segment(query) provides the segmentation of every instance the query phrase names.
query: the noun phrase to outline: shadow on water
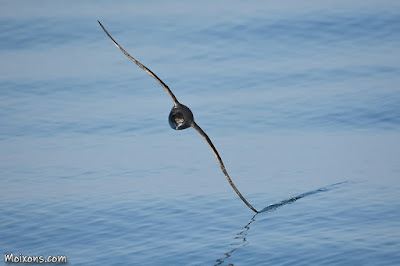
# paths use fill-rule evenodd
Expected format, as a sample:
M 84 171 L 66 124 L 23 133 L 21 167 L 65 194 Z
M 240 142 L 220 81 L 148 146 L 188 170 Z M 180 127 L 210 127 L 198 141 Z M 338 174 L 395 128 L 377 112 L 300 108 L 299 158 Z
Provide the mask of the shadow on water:
M 246 237 L 252 223 L 256 220 L 256 216 L 264 212 L 270 212 L 274 211 L 283 206 L 293 203 L 298 200 L 321 192 L 326 192 L 331 190 L 339 186 L 348 182 L 349 181 L 344 181 L 327 186 L 314 190 L 307 192 L 301 194 L 279 202 L 267 206 L 253 216 L 246 226 L 243 227 L 243 230 L 236 234 L 235 238 L 235 242 L 231 243 L 230 245 L 235 247 L 223 255 L 225 255 L 225 257 L 216 260 L 217 263 L 214 265 L 222 265 L 226 259 L 232 256 L 230 255 L 238 249 L 247 245 L 248 245 Z M 233 265 L 232 263 L 228 265 Z

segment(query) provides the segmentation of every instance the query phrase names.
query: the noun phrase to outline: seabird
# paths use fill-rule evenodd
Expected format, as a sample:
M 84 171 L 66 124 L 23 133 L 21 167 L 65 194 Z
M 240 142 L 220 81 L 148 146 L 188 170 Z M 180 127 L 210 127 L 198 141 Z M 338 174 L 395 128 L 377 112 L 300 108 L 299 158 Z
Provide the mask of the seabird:
M 193 114 L 190 109 L 186 106 L 180 103 L 167 85 L 155 74 L 149 69 L 134 58 L 121 47 L 108 32 L 101 23 L 99 20 L 98 22 L 104 31 L 117 47 L 131 60 L 151 76 L 164 88 L 171 98 L 174 104 L 169 116 L 169 123 L 172 129 L 177 130 L 182 130 L 187 128 L 192 127 L 199 132 L 202 137 L 206 140 L 208 144 L 211 148 L 215 156 L 218 161 L 222 171 L 226 177 L 229 183 L 237 194 L 248 207 L 255 212 L 258 213 L 258 212 L 242 195 L 236 187 L 230 177 L 224 165 L 222 160 L 213 144 L 208 136 L 194 120 Z

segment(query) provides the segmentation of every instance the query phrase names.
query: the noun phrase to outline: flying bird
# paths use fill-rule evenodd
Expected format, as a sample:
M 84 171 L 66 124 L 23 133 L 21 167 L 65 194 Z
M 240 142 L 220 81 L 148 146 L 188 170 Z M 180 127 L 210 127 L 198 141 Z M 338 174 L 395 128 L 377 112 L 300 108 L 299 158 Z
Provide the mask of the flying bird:
M 214 155 L 218 161 L 222 171 L 226 177 L 229 183 L 237 194 L 248 207 L 255 212 L 258 213 L 258 212 L 242 195 L 236 187 L 233 182 L 228 173 L 218 152 L 212 142 L 208 136 L 194 120 L 193 114 L 190 109 L 186 106 L 180 103 L 167 85 L 155 74 L 149 69 L 134 58 L 119 45 L 103 26 L 99 20 L 98 22 L 104 31 L 107 35 L 120 50 L 131 60 L 142 69 L 155 79 L 167 92 L 174 103 L 174 105 L 169 115 L 169 123 L 172 129 L 177 130 L 182 130 L 187 128 L 192 127 L 204 138 L 212 150 Z

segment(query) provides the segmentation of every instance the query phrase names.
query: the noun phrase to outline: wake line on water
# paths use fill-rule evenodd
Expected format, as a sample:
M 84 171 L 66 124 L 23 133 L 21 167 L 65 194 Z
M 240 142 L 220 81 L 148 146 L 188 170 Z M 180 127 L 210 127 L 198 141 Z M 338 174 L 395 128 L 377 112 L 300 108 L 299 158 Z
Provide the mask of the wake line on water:
M 247 240 L 247 234 L 250 228 L 250 225 L 254 222 L 257 215 L 264 212 L 271 212 L 276 210 L 281 207 L 286 205 L 291 204 L 298 200 L 318 193 L 325 192 L 329 191 L 341 185 L 349 182 L 350 181 L 345 181 L 337 183 L 307 192 L 301 194 L 279 202 L 267 206 L 253 216 L 247 225 L 243 227 L 243 230 L 236 234 L 235 242 L 229 245 L 234 246 L 230 251 L 226 252 L 224 257 L 216 260 L 217 263 L 214 265 L 221 265 L 225 263 L 225 260 L 231 257 L 232 253 L 238 249 L 247 245 L 248 245 Z M 239 244 L 237 240 L 240 240 Z
M 333 189 L 338 186 L 342 184 L 349 182 L 347 181 L 343 181 L 345 182 L 340 182 L 314 190 L 304 193 L 300 194 L 300 195 L 289 198 L 290 199 L 283 200 L 277 203 L 272 204 L 262 209 L 259 213 L 266 212 L 270 212 L 275 210 L 283 206 L 293 203 L 298 200 L 306 197 L 312 195 L 322 192 L 326 192 Z M 253 216 L 255 217 L 257 214 Z

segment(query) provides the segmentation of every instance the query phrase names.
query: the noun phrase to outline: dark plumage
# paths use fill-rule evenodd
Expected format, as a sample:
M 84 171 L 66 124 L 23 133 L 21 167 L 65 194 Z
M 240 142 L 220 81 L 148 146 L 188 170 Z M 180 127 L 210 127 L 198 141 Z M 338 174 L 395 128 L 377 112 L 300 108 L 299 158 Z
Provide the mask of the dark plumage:
M 206 140 L 208 144 L 211 148 L 215 156 L 218 161 L 220 166 L 228 181 L 237 194 L 248 207 L 255 212 L 258 213 L 258 212 L 241 194 L 234 184 L 226 170 L 221 158 L 218 153 L 216 149 L 210 139 L 204 131 L 198 126 L 194 120 L 193 114 L 189 108 L 179 102 L 168 86 L 149 69 L 134 58 L 123 49 L 113 38 L 99 21 L 98 22 L 104 31 L 117 47 L 130 59 L 134 62 L 141 68 L 154 78 L 167 92 L 171 98 L 174 103 L 174 106 L 171 111 L 169 117 L 169 123 L 171 127 L 176 130 L 182 130 L 187 128 L 192 127 L 198 131 L 202 137 Z

